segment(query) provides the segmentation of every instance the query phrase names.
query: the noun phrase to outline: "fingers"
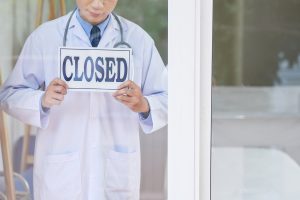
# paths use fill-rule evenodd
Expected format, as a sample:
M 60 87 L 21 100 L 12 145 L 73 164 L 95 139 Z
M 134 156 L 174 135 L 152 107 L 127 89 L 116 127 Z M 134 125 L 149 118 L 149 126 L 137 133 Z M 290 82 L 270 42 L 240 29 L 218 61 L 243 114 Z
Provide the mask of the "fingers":
M 115 97 L 120 96 L 118 95 L 131 96 L 129 97 L 137 96 L 139 91 L 140 91 L 139 85 L 138 87 L 133 81 L 129 80 L 121 84 L 118 88 L 118 90 L 112 95 Z
M 57 78 L 52 81 L 50 83 L 48 87 L 51 91 L 54 91 L 58 93 L 65 94 L 66 94 L 68 87 L 67 83 L 64 81 L 58 78 Z
M 149 106 L 147 101 L 143 95 L 141 90 L 139 86 L 134 83 L 134 82 L 129 80 L 125 82 L 118 87 L 118 89 L 113 95 L 115 98 L 133 111 L 136 112 L 145 112 L 149 110 Z
M 55 85 L 53 86 L 53 90 L 56 94 L 57 93 L 65 95 L 67 94 L 67 90 L 64 86 L 58 85 L 57 86 Z
M 55 93 L 55 91 L 51 96 L 51 98 L 59 101 L 63 101 L 64 99 L 64 95 L 59 93 Z
M 121 84 L 118 88 L 118 90 L 125 88 L 129 88 L 136 89 L 134 88 L 138 87 L 133 81 L 129 80 Z
M 48 99 L 44 101 L 47 101 L 45 102 L 47 105 L 51 105 L 49 106 L 44 106 L 49 108 L 55 105 L 60 105 L 62 102 L 63 101 L 55 98 L 46 98 Z
M 42 104 L 42 106 L 46 108 L 50 108 L 55 105 L 60 105 L 62 102 L 64 98 L 64 95 L 55 93 L 51 95 L 52 94 L 46 93 L 45 93 L 43 97 Z
M 64 99 L 64 95 L 68 94 L 67 93 L 68 86 L 65 82 L 60 79 L 57 78 L 50 82 L 50 83 L 46 90 L 44 95 L 42 99 L 42 106 L 46 108 L 49 108 L 53 106 L 54 105 L 60 105 Z
M 135 101 L 135 98 L 139 96 L 140 94 L 138 93 L 141 93 L 139 87 L 133 82 L 129 80 L 123 83 L 119 86 L 117 91 L 114 94 L 113 92 L 113 97 L 114 97 L 118 100 L 125 103 L 131 103 Z
M 58 78 L 54 79 L 50 84 L 51 85 L 61 86 L 65 88 L 66 89 L 68 89 L 68 86 L 66 82 Z
M 124 103 L 131 103 L 133 98 L 125 95 L 118 95 L 120 96 L 116 96 L 115 98 L 120 101 Z
M 131 88 L 125 87 L 125 88 L 118 90 L 113 94 L 114 97 L 121 96 L 127 96 L 131 97 L 134 96 L 135 92 L 135 90 Z

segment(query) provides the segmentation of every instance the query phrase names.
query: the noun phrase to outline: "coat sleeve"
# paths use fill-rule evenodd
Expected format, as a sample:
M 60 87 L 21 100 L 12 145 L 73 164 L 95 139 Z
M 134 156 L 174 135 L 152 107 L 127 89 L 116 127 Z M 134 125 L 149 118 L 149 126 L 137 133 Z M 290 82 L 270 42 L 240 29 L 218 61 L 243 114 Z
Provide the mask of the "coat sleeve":
M 42 53 L 42 49 L 38 45 L 40 40 L 37 38 L 37 34 L 35 32 L 30 35 L 26 41 L 21 53 L 15 66 L 12 72 L 1 88 L 0 93 L 0 98 L 1 108 L 10 115 L 14 117 L 27 124 L 42 128 L 46 127 L 48 123 L 48 113 L 43 112 L 41 105 L 41 99 L 44 93 L 44 92 L 39 89 L 44 82 L 43 57 Z
M 168 91 L 167 93 L 168 85 L 168 80 L 167 69 L 164 64 L 156 48 L 152 39 L 149 42 L 145 44 L 144 57 L 143 75 L 142 90 L 143 94 L 147 99 L 149 103 L 150 107 L 150 114 L 147 119 L 140 118 L 140 123 L 142 128 L 145 133 L 150 133 L 157 130 L 161 128 L 167 124 L 168 116 Z

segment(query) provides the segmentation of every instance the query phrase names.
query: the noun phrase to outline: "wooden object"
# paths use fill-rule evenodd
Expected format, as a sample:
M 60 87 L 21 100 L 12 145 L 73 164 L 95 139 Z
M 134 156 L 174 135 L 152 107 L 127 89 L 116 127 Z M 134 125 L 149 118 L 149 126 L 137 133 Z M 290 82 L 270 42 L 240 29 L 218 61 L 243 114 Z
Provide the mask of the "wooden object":
M 60 0 L 60 14 L 61 16 L 66 15 L 66 7 L 65 0 Z
M 48 19 L 51 20 L 55 19 L 55 14 L 56 16 L 55 9 L 55 1 L 53 0 L 49 0 L 49 14 Z
M 8 199 L 9 200 L 15 200 L 15 188 L 13 178 L 13 170 L 10 152 L 9 144 L 9 139 L 7 133 L 5 129 L 4 122 L 3 113 L 1 109 L 0 112 L 0 134 L 1 146 L 3 161 L 4 170 L 6 187 L 6 191 Z
M 42 22 L 42 17 L 44 4 L 44 0 L 38 0 L 37 7 L 38 7 L 37 10 L 36 23 L 36 27 L 40 25 Z
M 59 0 L 60 14 L 61 15 L 56 15 L 56 5 L 55 0 L 48 0 L 49 6 L 49 10 L 48 20 L 52 20 L 60 16 L 62 16 L 66 14 L 66 7 L 65 0 Z M 38 0 L 37 9 L 36 23 L 36 27 L 40 25 L 42 22 L 44 7 L 44 0 Z

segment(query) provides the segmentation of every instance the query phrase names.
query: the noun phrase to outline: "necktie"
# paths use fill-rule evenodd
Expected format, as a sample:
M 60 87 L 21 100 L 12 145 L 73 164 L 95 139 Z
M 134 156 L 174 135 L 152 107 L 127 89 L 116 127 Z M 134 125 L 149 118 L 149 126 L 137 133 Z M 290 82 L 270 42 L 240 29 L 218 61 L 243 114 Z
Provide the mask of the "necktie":
M 90 33 L 90 41 L 92 45 L 92 47 L 97 47 L 101 39 L 101 34 L 100 34 L 101 32 L 99 27 L 97 26 L 93 26 Z

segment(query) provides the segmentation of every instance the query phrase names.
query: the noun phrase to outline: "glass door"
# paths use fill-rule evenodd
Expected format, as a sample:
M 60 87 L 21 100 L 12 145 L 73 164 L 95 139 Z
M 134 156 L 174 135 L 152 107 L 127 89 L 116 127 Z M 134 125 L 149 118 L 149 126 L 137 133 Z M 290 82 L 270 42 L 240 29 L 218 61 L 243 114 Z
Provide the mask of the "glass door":
M 300 16 L 299 12 L 300 6 L 299 1 L 287 0 L 235 0 L 231 1 L 225 0 L 214 0 L 213 7 L 214 11 L 213 18 L 213 77 L 212 100 L 212 170 L 211 174 L 212 188 L 212 200 L 295 200 L 300 198 L 300 153 L 300 86 Z

